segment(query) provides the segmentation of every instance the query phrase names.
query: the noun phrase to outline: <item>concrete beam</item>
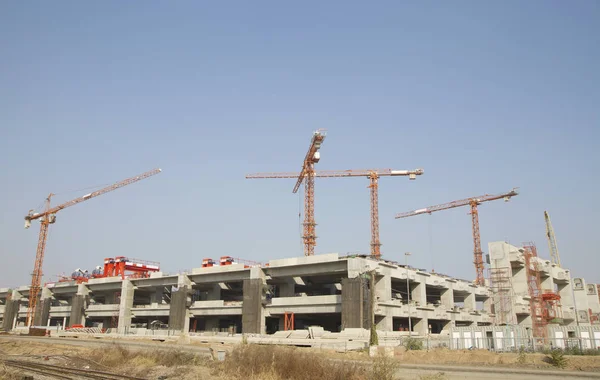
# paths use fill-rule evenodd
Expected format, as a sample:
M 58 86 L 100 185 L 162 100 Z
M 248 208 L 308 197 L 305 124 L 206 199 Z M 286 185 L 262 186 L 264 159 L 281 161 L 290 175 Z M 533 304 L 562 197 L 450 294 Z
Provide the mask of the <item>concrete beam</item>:
M 340 260 L 336 261 L 333 261 L 316 264 L 309 264 L 293 266 L 269 267 L 264 269 L 265 273 L 272 278 L 283 277 L 302 277 L 329 274 L 343 274 L 348 272 L 348 263 L 344 260 Z

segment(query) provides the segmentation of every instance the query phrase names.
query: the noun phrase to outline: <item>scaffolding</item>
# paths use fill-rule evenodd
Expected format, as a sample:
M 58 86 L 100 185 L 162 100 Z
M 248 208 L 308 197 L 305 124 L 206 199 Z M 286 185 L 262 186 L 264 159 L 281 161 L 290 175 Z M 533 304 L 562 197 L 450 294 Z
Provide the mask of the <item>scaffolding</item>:
M 532 323 L 532 332 L 534 340 L 534 345 L 540 344 L 545 345 L 547 341 L 547 321 L 545 317 L 545 311 L 546 307 L 544 302 L 540 276 L 537 259 L 537 249 L 533 243 L 524 243 L 523 248 L 524 249 L 523 256 L 524 257 L 527 282 L 530 300 L 530 312 Z
M 489 274 L 490 284 L 493 296 L 493 312 L 495 315 L 495 325 L 509 325 L 516 324 L 512 307 L 513 291 L 511 280 L 511 268 L 507 267 L 503 267 L 499 268 L 489 268 Z

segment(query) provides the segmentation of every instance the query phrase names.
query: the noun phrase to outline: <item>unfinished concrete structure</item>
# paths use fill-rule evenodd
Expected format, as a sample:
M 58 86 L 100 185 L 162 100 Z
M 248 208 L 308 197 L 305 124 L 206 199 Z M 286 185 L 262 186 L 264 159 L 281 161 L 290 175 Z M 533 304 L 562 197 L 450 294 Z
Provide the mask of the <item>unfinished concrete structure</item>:
M 149 278 L 132 278 L 123 280 L 117 277 L 91 279 L 86 283 L 63 282 L 45 285 L 41 294 L 40 307 L 34 322 L 38 326 L 97 326 L 124 334 L 155 334 L 166 330 L 172 333 L 211 331 L 253 334 L 271 334 L 285 329 L 285 315 L 293 316 L 296 330 L 318 325 L 333 333 L 351 328 L 370 328 L 373 322 L 379 331 L 408 334 L 410 314 L 412 334 L 422 336 L 446 334 L 454 327 L 470 328 L 500 325 L 519 325 L 526 328 L 530 322 L 527 286 L 522 280 L 522 264 L 519 248 L 502 242 L 490 243 L 491 268 L 506 270 L 509 288 L 506 293 L 498 292 L 498 286 L 477 286 L 471 282 L 367 257 L 327 254 L 270 261 L 266 266 L 250 266 L 240 264 L 195 268 L 188 274 L 168 275 L 159 272 L 151 274 Z M 552 265 L 540 259 L 545 286 L 556 288 L 562 297 L 563 317 L 566 325 L 577 324 L 569 271 Z M 0 288 L 0 318 L 4 329 L 9 330 L 15 326 L 24 326 L 29 293 L 28 286 L 10 290 Z M 600 311 L 596 285 L 586 285 L 582 279 L 575 287 L 577 306 Z M 589 292 L 596 288 L 595 298 Z M 410 293 L 410 305 L 406 300 Z
M 490 276 L 490 285 L 493 295 L 493 311 L 495 315 L 495 323 L 499 325 L 517 325 L 530 328 L 532 325 L 530 305 L 530 294 L 528 286 L 523 247 L 519 247 L 503 242 L 493 242 L 488 244 L 489 252 Z M 569 326 L 597 324 L 600 310 L 600 305 L 598 295 L 598 288 L 596 284 L 586 284 L 584 278 L 572 278 L 570 271 L 539 257 L 533 257 L 539 274 L 542 289 L 554 292 L 560 295 L 561 314 L 557 321 L 559 325 Z
M 379 331 L 407 331 L 409 311 L 412 321 L 412 330 L 417 334 L 438 333 L 452 326 L 489 325 L 494 321 L 491 312 L 491 293 L 487 287 L 474 285 L 470 282 L 366 257 L 341 257 L 336 253 L 315 256 L 273 260 L 263 267 L 250 267 L 240 264 L 192 269 L 191 273 L 175 275 L 152 274 L 150 278 L 136 279 L 105 278 L 93 279 L 81 284 L 67 282 L 47 284 L 42 291 L 40 312 L 35 321 L 35 325 L 49 326 L 96 325 L 126 333 L 136 328 L 154 329 L 168 326 L 169 330 L 186 331 L 226 331 L 255 334 L 273 333 L 284 329 L 284 316 L 293 314 L 296 328 L 318 325 L 330 331 L 340 331 L 345 328 L 370 328 L 372 318 Z M 12 290 L 0 289 L 0 315 L 5 330 L 25 323 L 28 298 L 28 286 Z M 409 291 L 411 304 L 406 303 Z

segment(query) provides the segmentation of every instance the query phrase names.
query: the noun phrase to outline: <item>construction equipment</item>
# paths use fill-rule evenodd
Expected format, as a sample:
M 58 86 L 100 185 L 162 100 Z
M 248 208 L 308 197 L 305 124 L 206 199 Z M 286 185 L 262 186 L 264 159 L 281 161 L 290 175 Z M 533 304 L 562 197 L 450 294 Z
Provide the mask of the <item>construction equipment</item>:
M 470 205 L 471 211 L 473 240 L 474 244 L 474 262 L 476 270 L 476 278 L 475 283 L 478 285 L 485 285 L 484 272 L 483 253 L 481 248 L 479 227 L 478 210 L 478 205 L 485 202 L 501 199 L 507 201 L 512 197 L 518 195 L 517 188 L 503 194 L 491 195 L 485 195 L 454 201 L 448 203 L 432 206 L 403 213 L 400 213 L 395 216 L 396 219 L 425 214 L 430 214 L 434 212 Z
M 561 266 L 560 258 L 558 249 L 556 239 L 549 215 L 547 211 L 544 211 L 545 222 L 546 228 L 546 234 L 548 242 L 551 259 L 551 263 Z
M 379 224 L 378 199 L 378 181 L 379 177 L 390 176 L 408 176 L 410 180 L 415 180 L 417 175 L 421 175 L 424 173 L 423 169 L 407 170 L 379 169 L 366 169 L 362 170 L 350 170 L 336 171 L 332 170 L 324 171 L 317 171 L 313 173 L 313 177 L 318 178 L 366 177 L 370 180 L 370 185 L 368 186 L 371 190 L 370 195 L 371 217 L 371 256 L 378 258 L 382 254 L 380 253 Z M 259 173 L 247 175 L 246 179 L 283 178 L 296 178 L 300 175 L 294 172 L 290 173 L 282 172 L 284 173 Z
M 303 241 L 304 239 L 304 252 L 305 256 L 310 256 L 314 255 L 314 250 L 316 243 L 316 224 L 314 218 L 314 164 L 319 162 L 320 158 L 320 154 L 319 150 L 326 136 L 325 130 L 319 129 L 313 133 L 310 146 L 303 163 L 301 171 L 299 175 L 295 187 L 294 185 L 293 193 L 297 192 L 303 180 L 305 181 L 305 203 L 304 228 Z
M 132 259 L 122 256 L 117 256 L 114 258 L 106 258 L 104 261 L 104 271 L 95 275 L 98 277 L 116 277 L 120 276 L 122 279 L 129 278 L 149 278 L 151 272 L 156 272 L 160 271 L 160 263 L 151 261 L 136 259 Z M 128 274 L 126 272 L 134 272 Z
M 314 250 L 316 243 L 316 237 L 315 230 L 316 224 L 314 218 L 314 165 L 320 161 L 320 154 L 319 150 L 326 136 L 326 131 L 322 128 L 313 133 L 310 145 L 302 166 L 300 173 L 295 175 L 297 179 L 296 185 L 294 186 L 293 193 L 297 193 L 303 179 L 305 183 L 305 200 L 304 205 L 305 207 L 303 229 L 303 233 L 304 255 L 309 256 L 314 255 Z
M 41 289 L 42 269 L 44 254 L 48 233 L 49 225 L 55 223 L 56 219 L 56 213 L 66 208 L 112 191 L 155 175 L 161 172 L 161 169 L 155 169 L 134 177 L 126 179 L 104 188 L 77 198 L 54 207 L 50 206 L 51 199 L 54 194 L 50 193 L 45 202 L 45 211 L 38 213 L 34 213 L 32 209 L 25 218 L 25 228 L 30 228 L 32 220 L 40 219 L 41 224 L 32 279 L 29 295 L 29 304 L 27 314 L 27 326 L 31 326 L 35 312 L 38 300 L 38 296 Z
M 562 319 L 562 310 L 560 302 L 561 296 L 551 289 L 542 289 L 540 272 L 536 245 L 532 243 L 523 243 L 523 254 L 530 301 L 530 309 L 532 324 L 532 334 L 534 339 L 534 343 L 543 345 L 547 344 L 547 325 Z
M 201 267 L 203 268 L 212 267 L 215 265 L 216 265 L 216 263 L 213 259 L 209 258 L 204 258 L 206 259 L 203 259 Z

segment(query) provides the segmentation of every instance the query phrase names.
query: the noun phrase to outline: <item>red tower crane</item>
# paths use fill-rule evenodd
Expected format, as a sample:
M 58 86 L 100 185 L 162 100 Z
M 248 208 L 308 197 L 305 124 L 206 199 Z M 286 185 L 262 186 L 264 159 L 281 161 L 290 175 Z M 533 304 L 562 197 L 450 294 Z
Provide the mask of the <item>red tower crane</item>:
M 371 208 L 371 255 L 374 257 L 380 257 L 380 253 L 379 224 L 378 199 L 378 181 L 379 177 L 388 176 L 408 176 L 410 180 L 416 179 L 416 175 L 423 175 L 423 169 L 407 170 L 377 169 L 364 169 L 366 170 L 322 171 L 317 171 L 313 172 L 313 177 L 318 178 L 362 177 L 367 177 L 370 181 L 369 187 L 371 190 L 370 202 Z M 300 174 L 293 172 L 288 173 L 284 172 L 282 173 L 259 173 L 247 175 L 246 179 L 283 178 L 297 178 Z
M 41 287 L 43 261 L 48 233 L 49 225 L 55 223 L 56 219 L 56 213 L 66 208 L 88 200 L 155 175 L 161 172 L 161 169 L 155 169 L 134 177 L 126 179 L 99 190 L 74 199 L 51 208 L 50 204 L 51 198 L 54 194 L 50 193 L 45 202 L 45 210 L 40 213 L 34 213 L 32 209 L 25 218 L 25 228 L 30 228 L 32 220 L 40 219 L 41 224 L 32 279 L 29 295 L 29 305 L 27 313 L 27 325 L 31 326 L 37 305 L 38 297 Z
M 471 208 L 472 228 L 474 247 L 474 262 L 476 270 L 476 284 L 481 285 L 485 285 L 484 272 L 483 253 L 481 248 L 479 227 L 478 210 L 478 205 L 485 202 L 501 199 L 507 201 L 512 197 L 518 195 L 516 188 L 506 193 L 494 195 L 485 195 L 454 201 L 447 203 L 398 214 L 395 217 L 396 219 L 409 217 L 427 213 L 428 214 L 435 212 L 469 205 Z
M 314 255 L 314 250 L 316 243 L 316 224 L 314 218 L 314 165 L 319 162 L 320 158 L 319 150 L 326 136 L 326 130 L 320 129 L 313 133 L 310 145 L 302 166 L 300 173 L 295 173 L 294 178 L 298 178 L 292 193 L 296 193 L 304 179 L 305 184 L 304 218 L 303 229 L 304 253 L 307 256 Z

